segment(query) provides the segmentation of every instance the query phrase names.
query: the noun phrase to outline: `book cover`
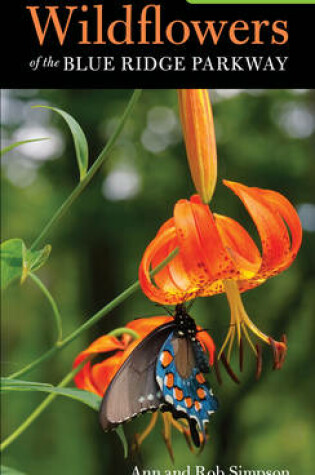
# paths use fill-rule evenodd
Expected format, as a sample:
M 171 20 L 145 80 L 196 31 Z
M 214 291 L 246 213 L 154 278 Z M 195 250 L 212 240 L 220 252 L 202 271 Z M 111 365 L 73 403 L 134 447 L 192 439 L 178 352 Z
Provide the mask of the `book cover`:
M 314 180 L 315 106 L 313 59 L 314 2 L 246 1 L 175 0 L 94 2 L 25 0 L 6 5 L 2 17 L 1 127 L 1 426 L 1 474 L 32 475 L 312 475 L 314 462 L 314 363 L 313 348 L 315 224 Z

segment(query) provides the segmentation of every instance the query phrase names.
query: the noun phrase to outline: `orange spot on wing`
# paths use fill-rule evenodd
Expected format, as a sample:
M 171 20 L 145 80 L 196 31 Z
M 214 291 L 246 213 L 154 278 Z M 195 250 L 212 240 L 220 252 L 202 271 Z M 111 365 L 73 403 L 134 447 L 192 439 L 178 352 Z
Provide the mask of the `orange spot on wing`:
M 200 400 L 201 398 L 202 400 L 205 399 L 206 395 L 206 393 L 204 389 L 202 388 L 198 388 L 197 390 L 197 394 Z
M 168 373 L 167 375 L 166 373 L 165 380 L 165 384 L 167 387 L 167 388 L 171 389 L 173 387 L 174 383 L 174 377 L 173 373 Z
M 190 397 L 186 397 L 185 400 L 186 407 L 189 409 L 192 407 L 193 403 L 192 399 Z
M 196 411 L 200 411 L 201 407 L 201 402 L 200 404 L 197 400 L 196 402 L 195 400 L 194 405 Z
M 201 384 L 205 383 L 205 379 L 202 373 L 198 373 L 196 376 L 196 380 Z
M 165 368 L 170 365 L 170 364 L 173 360 L 173 357 L 169 351 L 166 350 L 162 352 L 160 359 L 162 366 Z
M 174 390 L 174 398 L 178 401 L 182 401 L 183 399 L 183 391 L 179 388 L 175 387 Z

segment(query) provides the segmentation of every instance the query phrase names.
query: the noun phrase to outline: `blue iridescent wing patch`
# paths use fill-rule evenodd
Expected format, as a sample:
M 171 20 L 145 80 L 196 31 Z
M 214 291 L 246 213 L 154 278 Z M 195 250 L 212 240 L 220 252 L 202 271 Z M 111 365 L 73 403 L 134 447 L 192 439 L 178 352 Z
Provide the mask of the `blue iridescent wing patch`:
M 168 337 L 162 347 L 157 361 L 156 370 L 156 379 L 165 401 L 177 411 L 190 420 L 195 420 L 198 428 L 205 437 L 205 427 L 209 420 L 211 414 L 217 410 L 218 406 L 217 400 L 213 395 L 212 391 L 208 386 L 204 377 L 199 367 L 197 367 L 192 344 L 188 337 L 180 338 L 172 332 Z M 189 368 L 189 374 L 179 374 L 184 372 L 186 368 L 179 370 L 180 361 L 178 359 L 178 354 L 181 345 L 185 345 L 184 353 L 188 353 L 186 366 Z M 176 346 L 176 353 L 174 348 Z

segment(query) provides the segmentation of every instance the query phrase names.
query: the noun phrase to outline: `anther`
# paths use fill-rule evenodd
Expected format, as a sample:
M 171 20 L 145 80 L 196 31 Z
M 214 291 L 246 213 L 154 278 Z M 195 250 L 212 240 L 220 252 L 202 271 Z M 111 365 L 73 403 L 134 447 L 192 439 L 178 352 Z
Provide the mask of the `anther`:
M 233 371 L 227 360 L 224 352 L 222 352 L 220 358 L 228 374 L 235 383 L 240 384 L 240 380 L 238 379 L 236 375 Z
M 214 358 L 214 368 L 216 377 L 219 384 L 220 385 L 222 385 L 222 380 L 218 363 L 217 355 L 215 353 Z
M 285 334 L 283 334 L 281 338 L 282 343 L 284 344 L 284 348 L 282 350 L 280 355 L 279 368 L 281 368 L 284 363 L 286 355 L 287 343 L 287 338 Z
M 274 363 L 273 367 L 274 371 L 275 369 L 279 369 L 279 353 L 277 348 L 276 345 L 275 341 L 271 338 L 269 338 L 271 349 L 272 347 Z

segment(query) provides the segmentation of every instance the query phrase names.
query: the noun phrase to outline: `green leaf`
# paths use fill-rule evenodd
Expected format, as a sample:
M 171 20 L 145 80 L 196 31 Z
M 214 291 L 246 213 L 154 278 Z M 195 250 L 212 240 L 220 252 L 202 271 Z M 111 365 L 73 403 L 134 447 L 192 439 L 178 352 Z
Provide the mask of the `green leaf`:
M 1 475 L 25 475 L 25 473 L 23 472 L 21 472 L 13 468 L 2 465 L 1 464 L 0 471 Z
M 12 282 L 17 279 L 22 277 L 23 267 L 23 248 L 24 244 L 21 239 L 12 239 L 2 242 L 0 248 L 1 268 L 1 289 L 5 288 Z
M 0 248 L 1 272 L 1 289 L 4 289 L 16 279 L 20 279 L 22 284 L 24 282 L 29 272 L 36 271 L 46 263 L 51 251 L 51 245 L 46 245 L 43 249 L 36 251 L 32 251 L 27 249 L 22 239 L 16 238 L 2 242 Z
M 28 139 L 23 141 L 19 141 L 9 145 L 1 150 L 0 151 L 0 156 L 1 156 L 15 148 L 21 145 L 28 143 L 42 141 L 50 139 L 46 137 L 45 137 L 43 138 Z
M 84 133 L 81 127 L 75 119 L 71 115 L 64 111 L 58 108 L 40 105 L 33 107 L 37 107 L 46 108 L 52 110 L 62 116 L 68 125 L 71 131 L 73 137 L 75 148 L 77 161 L 79 169 L 80 177 L 80 181 L 82 181 L 87 173 L 88 165 L 88 144 Z
M 71 398 L 80 402 L 88 406 L 96 411 L 99 411 L 100 406 L 102 399 L 101 397 L 95 394 L 88 391 L 82 390 L 75 388 L 65 388 L 55 387 L 49 384 L 25 381 L 6 378 L 1 378 L 1 392 L 18 391 L 37 391 L 49 393 L 55 393 L 55 394 Z

